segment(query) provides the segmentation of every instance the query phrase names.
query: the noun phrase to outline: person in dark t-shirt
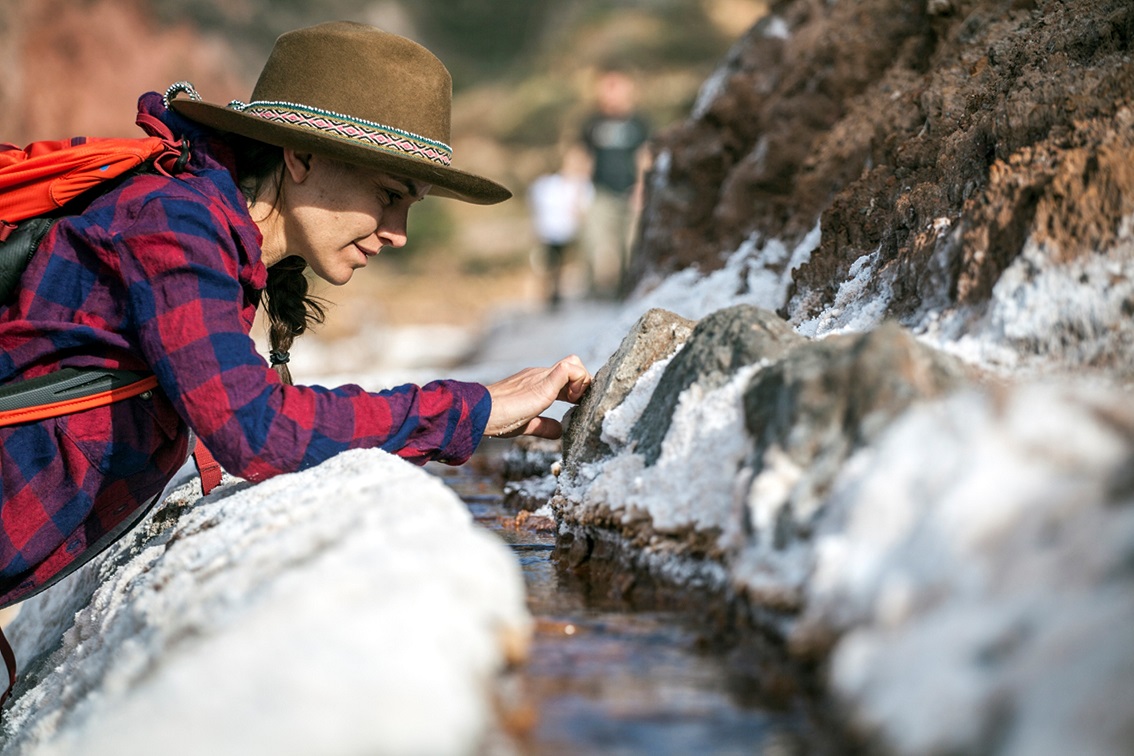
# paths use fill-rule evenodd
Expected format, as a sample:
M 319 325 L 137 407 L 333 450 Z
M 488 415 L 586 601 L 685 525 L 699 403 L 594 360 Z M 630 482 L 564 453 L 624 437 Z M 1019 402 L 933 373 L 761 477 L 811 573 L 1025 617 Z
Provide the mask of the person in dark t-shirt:
M 585 224 L 583 239 L 588 265 L 588 283 L 590 295 L 597 298 L 613 298 L 625 293 L 626 277 L 629 260 L 630 238 L 640 203 L 641 177 L 649 161 L 646 146 L 650 131 L 649 122 L 635 110 L 635 87 L 633 79 L 622 70 L 606 70 L 600 76 L 597 87 L 597 110 L 583 122 L 581 140 L 592 158 L 592 180 L 596 192 Z

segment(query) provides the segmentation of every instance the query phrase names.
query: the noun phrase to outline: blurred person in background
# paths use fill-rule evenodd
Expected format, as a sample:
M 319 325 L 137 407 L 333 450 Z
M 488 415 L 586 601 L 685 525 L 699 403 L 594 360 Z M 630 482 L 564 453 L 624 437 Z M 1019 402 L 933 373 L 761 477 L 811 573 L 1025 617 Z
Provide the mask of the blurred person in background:
M 636 84 L 628 72 L 617 68 L 608 68 L 600 72 L 596 89 L 596 109 L 582 124 L 581 140 L 592 159 L 592 181 L 595 188 L 595 196 L 585 222 L 583 239 L 588 263 L 588 284 L 590 296 L 599 299 L 616 298 L 626 293 L 631 238 L 642 201 L 642 178 L 650 163 L 647 143 L 650 133 L 649 123 L 636 109 Z
M 278 38 L 248 103 L 207 104 L 187 81 L 139 99 L 139 124 L 168 133 L 188 148 L 186 161 L 171 170 L 139 170 L 53 225 L 20 280 L 18 298 L 0 306 L 0 387 L 8 389 L 33 379 L 46 381 L 63 368 L 131 371 L 156 378 L 156 389 L 85 411 L 0 427 L 0 605 L 23 599 L 58 580 L 127 531 L 157 501 L 196 443 L 203 443 L 229 473 L 254 481 L 311 467 L 347 449 L 378 447 L 416 463 L 467 461 L 484 435 L 559 437 L 560 422 L 539 416 L 556 400 L 578 401 L 592 378 L 573 355 L 547 368 L 530 368 L 491 385 L 445 380 L 375 392 L 352 386 L 293 386 L 286 362 L 292 341 L 324 316 L 319 302 L 308 295 L 305 271 L 340 286 L 383 249 L 405 245 L 407 213 L 428 195 L 488 205 L 511 196 L 502 185 L 454 167 L 450 146 L 451 77 L 441 61 L 409 39 L 359 24 L 336 22 L 290 32 Z M 260 355 L 249 333 L 259 308 L 266 309 L 271 341 L 270 361 Z
M 529 187 L 528 196 L 534 230 L 540 243 L 540 257 L 537 268 L 544 274 L 547 304 L 554 310 L 562 299 L 562 269 L 568 250 L 576 241 L 582 221 L 593 199 L 594 189 L 590 179 L 591 163 L 586 153 L 579 145 L 572 145 L 565 150 L 559 168 L 556 172 L 539 176 Z

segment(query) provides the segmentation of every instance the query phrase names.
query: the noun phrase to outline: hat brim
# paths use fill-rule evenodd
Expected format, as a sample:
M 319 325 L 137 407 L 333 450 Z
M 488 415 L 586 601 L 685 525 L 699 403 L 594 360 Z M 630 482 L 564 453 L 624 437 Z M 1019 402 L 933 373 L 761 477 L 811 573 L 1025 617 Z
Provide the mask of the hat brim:
M 430 196 L 447 197 L 479 205 L 497 204 L 513 196 L 507 188 L 486 178 L 454 168 L 390 152 L 329 134 L 314 132 L 306 128 L 270 121 L 226 107 L 189 99 L 175 99 L 169 105 L 178 113 L 201 124 L 282 147 L 322 154 L 355 165 L 373 168 L 431 184 Z

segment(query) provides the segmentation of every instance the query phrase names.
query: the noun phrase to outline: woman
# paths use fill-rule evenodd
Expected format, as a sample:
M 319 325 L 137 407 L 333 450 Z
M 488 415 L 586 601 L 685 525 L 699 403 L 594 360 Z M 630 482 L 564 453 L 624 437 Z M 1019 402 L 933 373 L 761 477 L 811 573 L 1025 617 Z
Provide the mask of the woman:
M 408 210 L 428 194 L 488 205 L 511 196 L 501 185 L 452 167 L 448 148 L 451 77 L 435 56 L 409 40 L 358 24 L 330 23 L 285 34 L 277 41 L 248 104 L 208 105 L 185 83 L 141 97 L 139 123 L 156 118 L 190 146 L 188 163 L 171 177 L 157 171 L 133 176 L 53 228 L 21 280 L 19 298 L 0 310 L 0 385 L 31 379 L 68 367 L 121 369 L 156 374 L 159 390 L 85 412 L 0 429 L 0 604 L 25 598 L 70 571 L 137 522 L 186 458 L 194 434 L 230 473 L 253 480 L 310 467 L 348 448 L 380 447 L 419 463 L 432 459 L 457 464 L 467 460 L 483 435 L 560 435 L 559 423 L 538 416 L 555 400 L 577 401 L 592 379 L 578 359 L 571 356 L 546 369 L 530 369 L 490 386 L 446 380 L 371 394 L 353 385 L 331 389 L 291 386 L 285 356 L 293 339 L 323 315 L 307 292 L 304 268 L 335 285 L 342 285 L 384 247 L 404 246 Z M 257 352 L 249 334 L 256 308 L 263 305 L 269 317 L 273 368 Z

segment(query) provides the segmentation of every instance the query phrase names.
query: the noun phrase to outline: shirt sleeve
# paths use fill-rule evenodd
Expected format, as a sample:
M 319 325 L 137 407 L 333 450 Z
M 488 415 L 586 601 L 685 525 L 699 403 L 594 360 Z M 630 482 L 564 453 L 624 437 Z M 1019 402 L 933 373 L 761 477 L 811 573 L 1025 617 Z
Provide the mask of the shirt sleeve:
M 491 407 L 487 389 L 479 384 L 440 380 L 423 386 L 406 385 L 373 394 L 355 386 L 329 388 L 284 385 L 258 352 L 249 334 L 248 310 L 239 272 L 244 251 L 220 209 L 194 196 L 158 195 L 146 200 L 131 223 L 113 239 L 125 281 L 139 348 L 176 410 L 229 473 L 255 480 L 312 466 L 350 448 L 379 447 L 421 465 L 430 459 L 459 465 L 471 456 L 483 433 Z

